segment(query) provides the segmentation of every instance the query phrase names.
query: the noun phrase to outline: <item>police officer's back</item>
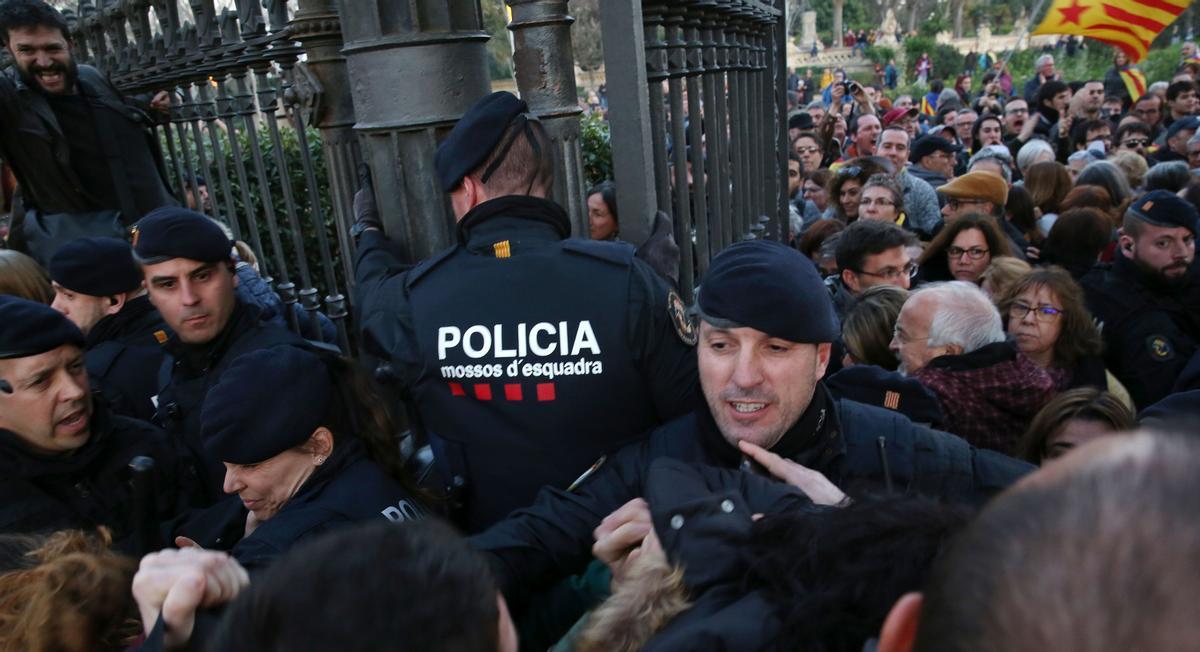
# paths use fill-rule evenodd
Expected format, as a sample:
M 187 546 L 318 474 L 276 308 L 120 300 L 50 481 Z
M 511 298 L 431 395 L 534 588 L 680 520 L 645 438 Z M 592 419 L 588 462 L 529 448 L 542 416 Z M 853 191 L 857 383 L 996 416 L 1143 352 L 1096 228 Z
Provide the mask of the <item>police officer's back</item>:
M 153 418 L 155 409 L 152 397 L 158 393 L 157 375 L 165 354 L 164 346 L 170 332 L 147 296 L 142 284 L 142 273 L 127 242 L 114 238 L 81 238 L 61 247 L 51 258 L 49 269 L 55 292 L 53 307 L 62 312 L 77 325 L 87 338 L 85 359 L 90 381 L 115 413 L 148 421 Z
M 568 216 L 560 206 L 546 199 L 553 182 L 552 144 L 523 102 L 505 92 L 483 98 L 465 115 L 438 150 L 437 172 L 458 218 L 457 245 L 401 274 L 379 231 L 369 228 L 361 236 L 356 273 L 363 339 L 368 350 L 389 360 L 408 388 L 433 443 L 438 470 L 447 485 L 458 485 L 468 529 L 476 530 L 529 503 L 544 484 L 565 488 L 599 457 L 693 406 L 695 384 L 694 339 L 684 320 L 682 303 L 627 245 L 571 239 Z
M 1127 387 L 1136 405 L 1143 409 L 1168 395 L 1179 376 L 1200 345 L 1200 284 L 1195 263 L 1195 237 L 1197 229 L 1197 211 L 1190 203 L 1167 191 L 1148 192 L 1135 201 L 1125 213 L 1117 258 L 1110 267 L 1094 270 L 1082 279 L 1088 307 L 1101 326 L 1108 369 Z
M 236 278 L 231 257 L 232 245 L 218 225 L 206 216 L 177 206 L 157 209 L 138 222 L 134 238 L 134 251 L 141 265 L 150 299 L 173 332 L 165 345 L 168 355 L 159 371 L 156 422 L 189 447 L 204 469 L 203 485 L 207 488 L 205 504 L 220 498 L 224 467 L 205 448 L 200 426 L 200 414 L 207 394 L 235 358 L 247 352 L 285 344 L 305 345 L 305 340 L 288 330 L 260 322 L 258 311 L 235 298 Z

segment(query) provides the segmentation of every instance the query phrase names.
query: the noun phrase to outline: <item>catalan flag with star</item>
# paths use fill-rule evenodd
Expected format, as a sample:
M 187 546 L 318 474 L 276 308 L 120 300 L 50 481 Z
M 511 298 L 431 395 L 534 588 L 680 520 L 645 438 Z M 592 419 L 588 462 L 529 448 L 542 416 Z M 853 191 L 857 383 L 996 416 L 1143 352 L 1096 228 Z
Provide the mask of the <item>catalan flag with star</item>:
M 1145 56 L 1153 40 L 1189 6 L 1190 0 L 1054 0 L 1044 20 L 1032 33 L 1054 35 L 1079 35 L 1107 43 L 1123 51 L 1134 62 L 1141 61 Z

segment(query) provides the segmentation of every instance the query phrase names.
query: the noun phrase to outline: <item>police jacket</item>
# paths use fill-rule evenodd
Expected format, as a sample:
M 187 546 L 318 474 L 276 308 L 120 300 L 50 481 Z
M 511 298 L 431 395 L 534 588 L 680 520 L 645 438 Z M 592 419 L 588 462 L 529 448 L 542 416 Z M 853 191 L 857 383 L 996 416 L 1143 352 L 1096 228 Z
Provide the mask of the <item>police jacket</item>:
M 187 500 L 194 487 L 185 482 L 182 470 L 187 461 L 163 432 L 148 423 L 111 414 L 103 404 L 94 401 L 90 437 L 82 447 L 63 455 L 46 455 L 31 451 L 15 433 L 0 429 L 0 533 L 32 533 L 74 528 L 91 529 L 101 525 L 111 528 L 119 547 L 139 523 L 133 509 L 129 464 L 134 457 L 146 456 L 154 458 L 157 478 L 157 503 L 150 517 L 158 521 L 172 517 Z
M 177 336 L 171 335 L 165 346 L 168 354 L 164 359 L 158 375 L 159 389 L 155 421 L 190 450 L 202 475 L 200 482 L 203 497 L 197 507 L 211 505 L 223 495 L 224 466 L 205 451 L 200 425 L 200 417 L 205 397 L 234 359 L 247 352 L 280 345 L 308 346 L 305 340 L 290 331 L 260 322 L 258 309 L 238 301 L 224 329 L 209 343 L 202 345 L 188 345 L 179 341 Z
M 455 498 L 463 501 L 465 528 L 475 532 L 533 501 L 541 486 L 567 487 L 600 456 L 640 438 L 657 425 L 692 410 L 697 403 L 694 333 L 684 318 L 683 303 L 647 265 L 634 258 L 634 249 L 626 244 L 570 239 L 566 212 L 552 201 L 524 196 L 507 196 L 479 204 L 458 223 L 458 244 L 409 270 L 403 270 L 379 233 L 367 232 L 360 241 L 355 275 L 364 349 L 389 361 L 405 384 L 433 446 L 437 470 L 443 482 L 461 489 Z
M 46 213 L 77 213 L 121 208 L 125 223 L 132 223 L 154 208 L 176 202 L 171 195 L 165 170 L 149 116 L 137 106 L 125 100 L 99 70 L 87 65 L 78 65 L 78 89 L 90 106 L 98 139 L 104 149 L 117 191 L 124 185 L 133 206 L 102 206 L 86 191 L 71 164 L 69 146 L 54 111 L 42 93 L 27 86 L 14 68 L 0 75 L 0 158 L 11 164 L 22 191 L 25 206 Z
M 87 337 L 85 363 L 90 380 L 114 413 L 147 421 L 152 421 L 155 411 L 152 397 L 158 393 L 158 371 L 166 354 L 164 347 L 170 332 L 160 315 L 145 295 L 127 302 L 119 313 L 103 318 L 93 326 Z
M 262 569 L 295 545 L 326 532 L 369 519 L 385 519 L 397 523 L 424 519 L 428 512 L 419 500 L 366 455 L 364 446 L 355 438 L 336 443 L 333 455 L 315 471 L 273 517 L 263 522 L 248 536 L 244 536 L 248 512 L 237 496 L 231 496 L 204 512 L 191 518 L 175 532 L 191 538 L 205 548 L 228 550 L 236 560 L 250 571 Z
M 1198 268 L 1194 264 L 1187 282 L 1178 286 L 1169 286 L 1140 272 L 1131 260 L 1119 254 L 1111 266 L 1097 268 L 1082 279 L 1087 306 L 1100 325 L 1105 344 L 1105 359 L 1107 367 L 1128 390 L 1136 406 L 1143 409 L 1167 396 L 1189 360 L 1200 348 L 1200 283 L 1196 282 Z
M 974 448 L 958 437 L 919 426 L 894 412 L 849 401 L 834 401 L 819 383 L 809 408 L 771 451 L 822 473 L 851 496 L 886 489 L 889 481 L 894 491 L 913 492 L 954 501 L 981 503 L 1035 467 L 992 451 Z M 493 556 L 495 569 L 505 594 L 521 599 L 518 589 L 534 589 L 579 570 L 591 557 L 592 532 L 602 519 L 633 498 L 644 496 L 647 473 L 653 460 L 663 457 L 727 468 L 743 467 L 743 455 L 724 439 L 707 409 L 684 416 L 654 431 L 649 439 L 625 447 L 602 462 L 597 471 L 571 493 L 547 487 L 533 504 L 471 539 L 474 545 Z

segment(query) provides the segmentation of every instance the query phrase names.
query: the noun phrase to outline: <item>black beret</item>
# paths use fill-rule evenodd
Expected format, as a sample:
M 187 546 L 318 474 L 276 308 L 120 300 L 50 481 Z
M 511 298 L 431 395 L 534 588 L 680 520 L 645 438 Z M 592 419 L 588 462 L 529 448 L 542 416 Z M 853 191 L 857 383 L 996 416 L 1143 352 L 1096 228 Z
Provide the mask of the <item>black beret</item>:
M 751 240 L 734 244 L 721 251 L 712 261 L 699 292 L 698 305 L 706 316 L 726 320 L 761 331 L 771 336 L 799 343 L 831 343 L 838 337 L 839 329 L 831 299 L 812 261 L 794 249 L 773 241 Z
M 1172 138 L 1177 135 L 1180 131 L 1187 130 L 1195 131 L 1200 129 L 1200 118 L 1193 116 L 1189 116 L 1175 120 L 1167 129 L 1166 134 L 1166 138 Z
M 788 117 L 788 129 L 812 130 L 814 126 L 812 115 L 805 111 L 797 111 Z
M 464 114 L 449 134 L 438 146 L 435 158 L 435 165 L 438 179 L 444 191 L 449 192 L 455 188 L 464 177 L 483 163 L 498 144 L 505 131 L 516 117 L 528 111 L 527 104 L 509 92 L 499 91 L 480 99 Z
M 232 244 L 220 226 L 212 219 L 202 214 L 182 207 L 165 206 L 153 210 L 139 221 L 133 230 L 133 248 L 139 260 L 144 264 L 154 264 L 175 258 L 183 258 L 204 262 L 219 262 L 231 259 Z
M 905 415 L 914 422 L 936 426 L 941 426 L 944 417 L 936 395 L 918 380 L 872 365 L 857 364 L 842 369 L 825 380 L 825 384 L 835 397 L 890 409 Z
M 1200 217 L 1195 207 L 1189 202 L 1166 190 L 1154 190 L 1141 196 L 1129 206 L 1128 213 L 1154 226 L 1165 228 L 1183 227 L 1196 234 L 1198 226 L 1197 222 Z
M 47 305 L 8 295 L 0 295 L 0 359 L 7 359 L 29 357 L 50 351 L 66 344 L 72 344 L 83 348 L 86 339 L 79 329 L 64 315 Z
M 73 240 L 62 246 L 54 253 L 49 262 L 49 272 L 52 280 L 68 290 L 86 295 L 101 297 L 126 293 L 138 289 L 143 279 L 142 270 L 134 258 L 130 244 L 121 239 L 102 237 L 90 237 Z
M 942 151 L 950 153 L 956 153 L 961 150 L 960 146 L 945 139 L 937 135 L 926 135 L 917 139 L 912 145 L 910 156 L 910 162 L 918 163 L 924 157 L 932 154 L 937 151 Z
M 328 368 L 317 354 L 295 346 L 285 345 L 250 352 L 237 358 L 208 393 L 201 414 L 201 428 L 207 450 L 221 461 L 236 464 L 257 464 L 307 441 L 325 417 L 333 384 Z

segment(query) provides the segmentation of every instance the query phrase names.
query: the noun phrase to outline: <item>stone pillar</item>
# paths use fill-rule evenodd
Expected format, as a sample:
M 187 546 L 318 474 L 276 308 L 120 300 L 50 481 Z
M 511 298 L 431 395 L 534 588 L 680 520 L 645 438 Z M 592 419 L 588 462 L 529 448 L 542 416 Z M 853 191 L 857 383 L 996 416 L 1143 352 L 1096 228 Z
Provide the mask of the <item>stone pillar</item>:
M 816 43 L 818 52 L 825 48 L 818 38 L 816 23 L 817 17 L 817 12 L 809 10 L 802 13 L 801 20 L 801 35 L 800 50 L 805 53 L 811 53 L 814 41 Z
M 349 227 L 353 223 L 352 202 L 358 185 L 356 169 L 363 158 L 354 128 L 355 114 L 346 60 L 341 51 L 343 45 L 340 20 L 335 0 L 299 0 L 299 6 L 288 28 L 290 36 L 303 44 L 307 61 L 296 65 L 293 91 L 297 96 L 288 99 L 304 111 L 306 123 L 320 128 L 335 221 L 343 269 L 348 283 L 353 281 L 353 242 L 347 237 Z
M 579 117 L 582 112 L 577 95 L 570 27 L 574 20 L 567 12 L 567 0 L 507 0 L 513 16 L 508 28 L 513 32 L 515 74 L 519 92 L 534 114 L 538 115 L 555 145 L 555 166 L 556 178 L 552 197 L 570 214 L 574 236 L 587 237 L 588 232 L 583 180 Z
M 435 179 L 434 158 L 437 142 L 475 101 L 490 92 L 486 46 L 489 36 L 484 30 L 478 0 L 338 0 L 351 91 L 363 155 L 371 165 L 379 209 L 387 232 L 405 259 L 417 262 L 453 243 L 455 222 L 448 198 Z

